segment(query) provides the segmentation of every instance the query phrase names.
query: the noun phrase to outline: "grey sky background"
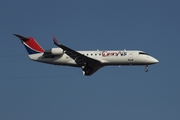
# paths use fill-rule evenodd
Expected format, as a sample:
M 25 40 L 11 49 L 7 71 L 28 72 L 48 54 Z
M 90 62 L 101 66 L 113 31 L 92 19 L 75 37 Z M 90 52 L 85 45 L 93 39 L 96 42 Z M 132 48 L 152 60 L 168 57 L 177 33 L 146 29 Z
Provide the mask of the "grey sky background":
M 101 119 L 106 120 L 117 120 L 121 119 L 130 120 L 180 120 L 180 76 L 179 54 L 180 26 L 180 9 L 178 0 L 111 0 L 79 0 L 75 1 L 69 0 L 38 0 L 15 0 L 2 0 L 0 6 L 0 60 L 1 58 L 0 67 L 0 120 L 41 120 L 58 120 L 97 120 Z M 77 68 L 49 65 L 30 61 L 24 47 L 16 37 L 12 35 L 14 33 L 34 37 L 37 41 L 45 50 L 54 47 L 51 36 L 55 36 L 59 42 L 75 50 L 111 50 L 120 49 L 143 50 L 159 60 L 159 64 L 149 66 L 149 73 L 144 73 L 144 66 L 130 67 L 121 66 L 121 67 L 114 66 L 102 68 L 90 77 L 83 76 L 81 69 Z

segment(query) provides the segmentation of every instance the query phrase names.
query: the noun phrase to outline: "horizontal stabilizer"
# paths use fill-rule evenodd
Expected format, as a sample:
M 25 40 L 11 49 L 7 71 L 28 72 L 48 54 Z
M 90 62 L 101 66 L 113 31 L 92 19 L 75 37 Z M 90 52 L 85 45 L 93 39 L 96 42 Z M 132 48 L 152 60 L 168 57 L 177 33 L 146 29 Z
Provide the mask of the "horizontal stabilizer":
M 30 39 L 27 38 L 17 34 L 12 34 L 19 38 L 24 42 Z

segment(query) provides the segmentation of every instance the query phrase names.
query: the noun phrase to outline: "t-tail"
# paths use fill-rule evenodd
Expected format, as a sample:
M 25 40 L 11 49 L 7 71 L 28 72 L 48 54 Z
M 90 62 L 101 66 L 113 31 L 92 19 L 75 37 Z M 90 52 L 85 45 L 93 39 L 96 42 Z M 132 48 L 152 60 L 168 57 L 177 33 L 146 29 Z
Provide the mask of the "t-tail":
M 17 37 L 20 38 L 20 39 L 22 43 L 25 47 L 29 55 L 33 54 L 40 53 L 44 52 L 43 48 L 38 44 L 34 38 L 28 37 L 24 37 L 20 35 L 16 34 L 13 34 Z

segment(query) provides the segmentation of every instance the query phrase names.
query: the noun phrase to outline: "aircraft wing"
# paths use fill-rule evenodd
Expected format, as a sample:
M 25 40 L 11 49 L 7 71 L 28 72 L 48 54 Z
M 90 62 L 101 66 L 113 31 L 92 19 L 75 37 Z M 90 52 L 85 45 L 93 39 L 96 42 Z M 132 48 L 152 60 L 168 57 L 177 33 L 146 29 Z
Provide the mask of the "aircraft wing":
M 63 49 L 65 53 L 69 56 L 74 60 L 75 60 L 76 63 L 81 67 L 82 67 L 83 73 L 85 75 L 91 75 L 95 72 L 100 68 L 103 67 L 99 65 L 101 65 L 101 62 L 92 58 L 86 56 L 74 50 L 72 50 L 72 49 L 65 46 L 61 44 L 60 45 L 54 36 L 53 38 L 54 44 L 59 47 Z

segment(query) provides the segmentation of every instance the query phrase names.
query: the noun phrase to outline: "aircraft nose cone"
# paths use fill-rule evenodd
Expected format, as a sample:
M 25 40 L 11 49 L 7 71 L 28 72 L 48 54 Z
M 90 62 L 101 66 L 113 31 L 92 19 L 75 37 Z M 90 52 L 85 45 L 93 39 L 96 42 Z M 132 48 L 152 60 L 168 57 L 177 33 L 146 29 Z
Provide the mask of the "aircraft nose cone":
M 155 64 L 159 62 L 156 58 L 150 56 L 145 60 L 150 64 Z
M 153 58 L 152 57 L 151 61 L 154 65 L 155 64 L 159 62 L 157 59 Z
M 155 59 L 154 62 L 156 63 L 160 62 L 158 60 L 154 58 Z

